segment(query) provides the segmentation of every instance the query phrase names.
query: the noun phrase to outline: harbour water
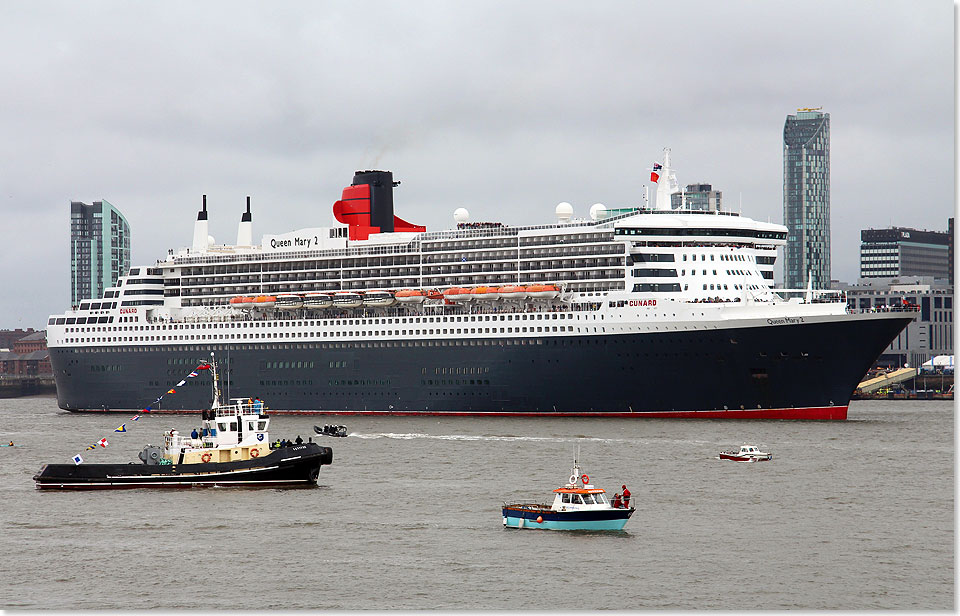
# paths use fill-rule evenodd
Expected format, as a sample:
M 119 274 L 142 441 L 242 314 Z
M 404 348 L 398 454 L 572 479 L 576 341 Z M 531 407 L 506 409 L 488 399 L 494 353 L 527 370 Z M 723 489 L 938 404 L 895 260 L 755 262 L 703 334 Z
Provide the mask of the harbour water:
M 865 401 L 852 403 L 847 422 L 787 421 L 364 417 L 277 417 L 271 422 L 272 437 L 313 436 L 313 424 L 346 423 L 350 438 L 318 437 L 334 449 L 334 465 L 322 468 L 318 489 L 215 489 L 106 491 L 85 493 L 38 492 L 31 478 L 44 462 L 68 463 L 79 452 L 88 462 L 135 461 L 141 447 L 172 427 L 189 433 L 198 417 L 145 415 L 133 424 L 127 415 L 74 415 L 59 410 L 53 397 L 0 400 L 0 441 L 23 445 L 0 448 L 0 554 L 0 607 L 10 609 L 498 609 L 502 610 L 661 609 L 954 609 L 954 409 L 951 401 Z M 553 488 L 566 480 L 579 442 L 583 471 L 611 494 L 626 482 L 638 509 L 623 533 L 540 532 L 502 528 L 499 508 L 504 501 L 547 501 Z M 774 453 L 772 462 L 749 464 L 719 461 L 716 453 L 748 441 Z M 106 449 L 83 451 L 102 436 L 110 442 Z M 128 433 L 112 432 L 125 421 Z

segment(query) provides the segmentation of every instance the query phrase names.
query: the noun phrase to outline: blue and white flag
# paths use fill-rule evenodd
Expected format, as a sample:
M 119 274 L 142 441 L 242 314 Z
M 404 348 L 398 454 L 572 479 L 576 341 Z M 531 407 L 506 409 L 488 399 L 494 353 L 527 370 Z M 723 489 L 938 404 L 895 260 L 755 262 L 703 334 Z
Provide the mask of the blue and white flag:
M 130 421 L 137 421 L 140 419 L 140 415 L 136 415 L 130 419 L 132 420 Z
M 195 370 L 188 375 L 188 378 L 193 378 L 198 376 L 198 374 Z
M 76 465 L 80 465 L 83 461 L 82 457 L 78 454 L 73 457 L 73 460 Z

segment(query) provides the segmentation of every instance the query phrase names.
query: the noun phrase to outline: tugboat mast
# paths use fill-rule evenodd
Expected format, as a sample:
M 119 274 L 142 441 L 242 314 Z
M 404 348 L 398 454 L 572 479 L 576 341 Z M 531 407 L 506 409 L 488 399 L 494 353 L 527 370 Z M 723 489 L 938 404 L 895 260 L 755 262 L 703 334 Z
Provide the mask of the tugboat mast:
M 217 370 L 214 352 L 211 352 L 211 363 L 210 361 L 212 376 L 212 382 L 213 400 L 211 406 L 213 410 L 218 410 L 221 404 Z

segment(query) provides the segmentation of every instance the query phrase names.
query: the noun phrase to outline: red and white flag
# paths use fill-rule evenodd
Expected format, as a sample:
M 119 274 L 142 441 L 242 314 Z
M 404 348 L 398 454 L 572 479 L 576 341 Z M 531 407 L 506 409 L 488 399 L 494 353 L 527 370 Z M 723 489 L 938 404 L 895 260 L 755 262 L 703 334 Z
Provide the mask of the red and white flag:
M 105 438 L 101 438 L 97 443 L 100 447 L 104 447 L 104 448 L 108 446 L 108 442 Z

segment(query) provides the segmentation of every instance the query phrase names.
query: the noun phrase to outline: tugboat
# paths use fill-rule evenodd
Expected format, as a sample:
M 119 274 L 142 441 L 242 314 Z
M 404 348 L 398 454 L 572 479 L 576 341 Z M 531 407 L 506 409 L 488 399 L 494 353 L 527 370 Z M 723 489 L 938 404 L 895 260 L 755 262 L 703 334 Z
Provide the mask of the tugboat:
M 342 425 L 323 425 L 323 429 L 315 425 L 314 428 L 315 432 L 319 435 L 338 437 L 344 437 L 348 436 L 346 426 Z
M 739 451 L 721 451 L 718 457 L 722 460 L 727 460 L 748 462 L 767 461 L 771 460 L 773 456 L 771 453 L 760 451 L 757 446 L 744 444 L 740 446 Z
M 322 465 L 332 463 L 333 449 L 309 442 L 271 448 L 268 429 L 270 419 L 264 410 L 262 401 L 251 402 L 247 399 L 234 399 L 231 404 L 222 405 L 215 361 L 211 361 L 213 396 L 212 408 L 201 412 L 202 427 L 197 438 L 180 435 L 177 430 L 167 431 L 162 446 L 147 445 L 138 455 L 142 463 L 94 464 L 45 464 L 33 478 L 38 489 L 107 489 L 153 487 L 177 488 L 223 486 L 261 486 L 266 487 L 315 486 Z
M 634 507 L 615 506 L 608 501 L 603 490 L 589 483 L 589 476 L 582 473 L 576 459 L 568 483 L 554 490 L 555 496 L 552 505 L 523 503 L 508 505 L 504 503 L 502 510 L 502 519 L 504 528 L 558 530 L 622 530 L 628 520 L 635 511 Z

